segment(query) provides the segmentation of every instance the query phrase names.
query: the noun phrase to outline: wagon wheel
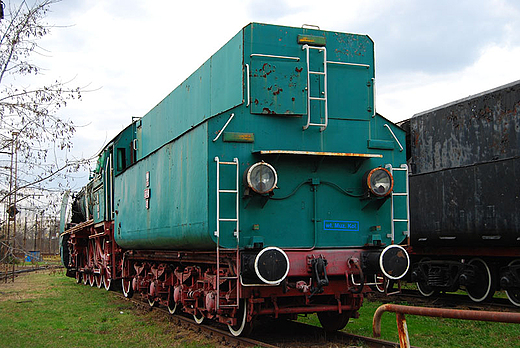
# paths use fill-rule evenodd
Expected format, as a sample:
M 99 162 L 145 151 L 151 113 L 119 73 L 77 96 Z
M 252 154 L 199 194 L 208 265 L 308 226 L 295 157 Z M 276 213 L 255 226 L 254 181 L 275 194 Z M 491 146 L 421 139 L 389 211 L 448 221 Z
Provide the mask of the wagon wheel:
M 435 290 L 431 288 L 432 287 L 427 284 L 427 280 L 420 280 L 422 281 L 417 281 L 416 284 L 418 290 L 421 294 L 421 295 L 425 297 L 429 297 L 433 295 L 435 292 Z M 430 259 L 428 258 L 424 258 L 418 263 L 420 264 L 423 262 L 430 261 Z
M 512 303 L 516 306 L 520 307 L 520 289 L 508 289 L 507 291 L 506 289 L 506 294 L 511 303 Z M 519 265 L 520 263 L 520 259 L 519 259 L 511 261 L 508 266 Z
M 417 281 L 416 284 L 418 290 L 421 294 L 421 295 L 425 297 L 429 297 L 433 295 L 435 292 L 427 283 L 426 281 Z
M 495 290 L 495 285 L 494 278 L 490 269 L 486 262 L 479 258 L 474 258 L 467 263 L 474 266 L 478 269 L 476 276 L 477 280 L 472 284 L 466 286 L 466 290 L 470 298 L 475 302 L 480 302 L 491 299 L 493 297 Z
M 240 305 L 236 313 L 236 316 L 238 320 L 238 324 L 234 326 L 228 325 L 229 330 L 232 335 L 236 337 L 239 336 L 246 336 L 250 334 L 253 328 L 252 321 L 247 322 L 248 303 L 247 299 L 240 300 Z
M 82 277 L 83 283 L 84 285 L 88 285 L 89 283 L 89 278 L 88 274 L 84 273 L 82 273 Z
M 88 277 L 89 279 L 89 283 L 91 287 L 94 287 L 96 283 L 95 274 L 93 273 L 89 273 Z
M 343 311 L 342 313 L 334 312 L 318 312 L 317 315 L 321 325 L 325 331 L 330 332 L 337 331 L 343 329 L 347 324 L 351 316 L 351 311 Z

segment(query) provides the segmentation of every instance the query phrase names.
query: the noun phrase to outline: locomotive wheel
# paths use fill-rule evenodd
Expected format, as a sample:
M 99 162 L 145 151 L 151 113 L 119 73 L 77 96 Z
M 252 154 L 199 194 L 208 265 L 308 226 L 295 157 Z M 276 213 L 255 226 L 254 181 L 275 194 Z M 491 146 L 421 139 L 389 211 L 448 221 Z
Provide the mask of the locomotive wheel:
M 241 336 L 246 336 L 250 334 L 252 330 L 253 326 L 252 325 L 252 321 L 248 322 L 247 321 L 248 302 L 247 299 L 243 299 L 236 314 L 238 321 L 237 325 L 235 326 L 228 325 L 229 330 L 232 335 L 236 337 Z
M 173 315 L 174 314 L 177 312 L 178 306 L 178 302 L 177 304 L 171 295 L 170 301 L 169 299 L 167 307 L 169 312 L 169 313 Z
M 78 284 L 82 282 L 82 276 L 81 272 L 77 271 L 76 271 L 75 275 L 76 283 Z
M 511 303 L 512 303 L 516 306 L 520 307 L 520 290 L 518 289 L 508 289 L 510 290 L 506 290 L 506 294 Z M 511 266 L 520 264 L 520 259 L 518 259 L 511 262 L 510 262 L 508 266 Z
M 95 277 L 94 273 L 90 273 L 88 277 L 89 279 L 89 283 L 91 287 L 94 287 L 96 283 L 95 281 Z
M 95 274 L 96 284 L 98 288 L 101 288 L 103 285 L 103 278 L 102 280 L 103 276 L 100 274 Z
M 125 298 L 130 298 L 133 296 L 132 279 L 128 280 L 124 278 L 121 279 L 122 283 L 122 291 Z
M 109 291 L 111 287 L 112 281 L 112 280 L 108 275 L 104 274 L 102 276 L 102 282 L 104 287 L 106 291 Z
M 485 261 L 479 258 L 476 258 L 469 261 L 468 264 L 476 266 L 478 270 L 477 276 L 477 280 L 473 285 L 466 286 L 466 290 L 470 298 L 475 302 L 481 302 L 489 299 L 493 297 L 495 290 L 495 284 L 490 268 Z
M 194 314 L 193 317 L 196 323 L 200 325 L 201 324 L 202 324 L 205 318 L 203 314 L 198 312 L 196 313 L 198 314 Z
M 345 311 L 341 313 L 335 312 L 318 312 L 317 315 L 321 325 L 325 331 L 330 332 L 337 331 L 343 329 L 347 324 L 351 316 L 351 312 Z
M 155 298 L 148 297 L 147 300 L 150 307 L 155 307 L 156 303 Z

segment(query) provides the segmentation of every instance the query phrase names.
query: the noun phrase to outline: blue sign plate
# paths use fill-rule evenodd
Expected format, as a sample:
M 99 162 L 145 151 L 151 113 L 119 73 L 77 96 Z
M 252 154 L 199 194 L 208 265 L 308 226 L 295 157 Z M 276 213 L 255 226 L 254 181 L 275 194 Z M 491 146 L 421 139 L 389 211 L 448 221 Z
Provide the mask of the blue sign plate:
M 324 230 L 339 231 L 359 231 L 359 221 L 343 221 L 329 220 L 325 220 L 324 223 Z

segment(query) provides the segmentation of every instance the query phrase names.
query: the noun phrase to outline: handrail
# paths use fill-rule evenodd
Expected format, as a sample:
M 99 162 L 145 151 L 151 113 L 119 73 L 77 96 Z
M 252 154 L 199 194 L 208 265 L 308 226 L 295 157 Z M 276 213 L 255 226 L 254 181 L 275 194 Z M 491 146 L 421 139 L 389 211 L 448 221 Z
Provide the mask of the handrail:
M 440 308 L 418 307 L 390 304 L 384 304 L 378 308 L 374 314 L 373 321 L 373 337 L 381 337 L 381 317 L 384 312 L 392 312 L 396 313 L 400 344 L 401 347 L 410 347 L 409 338 L 404 314 L 434 317 L 468 320 L 488 321 L 492 322 L 515 323 L 520 324 L 520 313 L 506 312 L 483 311 L 477 310 L 460 310 Z
M 286 59 L 299 61 L 300 59 L 299 57 L 287 56 L 274 55 L 266 54 L 251 54 L 250 56 L 251 58 L 256 57 L 275 58 L 282 59 Z
M 233 118 L 235 114 L 233 113 L 232 113 L 227 121 L 217 135 L 213 140 L 213 142 L 214 142 L 219 139 L 219 138 L 226 128 Z
M 403 147 L 392 130 L 388 124 L 384 124 L 384 128 L 385 127 L 389 130 L 395 141 L 396 141 L 400 148 L 400 152 L 402 152 L 404 148 Z
M 249 64 L 245 64 L 246 70 L 246 78 L 247 100 L 246 107 L 249 107 L 250 103 L 250 69 Z

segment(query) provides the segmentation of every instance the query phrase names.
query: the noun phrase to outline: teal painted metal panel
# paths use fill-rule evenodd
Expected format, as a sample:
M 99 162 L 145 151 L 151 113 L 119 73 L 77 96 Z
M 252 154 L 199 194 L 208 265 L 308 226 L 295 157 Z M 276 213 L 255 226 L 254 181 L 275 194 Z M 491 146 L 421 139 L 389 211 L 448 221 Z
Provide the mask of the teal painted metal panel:
M 115 189 L 117 193 L 115 203 L 116 216 L 115 221 L 115 238 L 118 244 L 126 248 L 151 248 L 160 249 L 197 247 L 202 249 L 214 246 L 211 236 L 208 232 L 208 188 L 206 184 L 208 180 L 206 168 L 208 162 L 207 153 L 207 127 L 203 124 L 176 141 L 170 143 L 154 154 L 140 161 L 115 178 Z
M 241 31 L 231 39 L 228 43 L 210 58 L 211 66 L 211 98 L 210 117 L 230 109 L 243 103 L 244 99 L 243 90 L 243 78 L 244 74 L 243 65 L 243 32 Z
M 396 168 L 406 162 L 405 154 L 396 146 L 385 146 L 395 142 L 385 123 L 404 145 L 404 132 L 378 115 L 373 117 L 373 88 L 374 66 L 373 43 L 367 36 L 257 24 L 253 23 L 245 28 L 141 120 L 141 126 L 136 125 L 139 160 L 115 178 L 115 231 L 117 243 L 127 248 L 187 249 L 214 249 L 216 241 L 216 156 L 225 161 L 239 160 L 240 245 L 244 247 L 260 240 L 266 245 L 303 248 L 322 247 L 352 247 L 380 241 L 384 244 L 390 244 L 390 201 L 363 197 L 362 178 L 369 169 L 390 164 Z M 328 60 L 347 64 L 328 63 L 328 83 L 329 125 L 323 132 L 317 126 L 305 130 L 307 107 L 306 95 L 307 73 L 305 52 L 296 38 L 303 34 L 325 37 Z M 263 160 L 272 164 L 278 172 L 279 181 L 273 197 L 247 196 L 242 181 L 243 173 L 253 164 Z M 291 155 L 261 155 L 261 150 L 276 150 L 359 154 L 367 156 Z M 220 244 L 225 247 L 235 247 L 234 222 L 221 222 Z M 234 189 L 236 180 L 235 167 L 221 167 L 220 188 Z M 230 194 L 221 196 L 221 217 L 232 218 L 235 214 L 235 197 Z M 228 123 L 224 134 L 248 134 L 248 142 L 225 141 L 224 136 L 212 141 L 230 119 L 232 113 L 234 118 Z M 321 91 L 325 80 L 318 75 L 311 82 L 311 90 Z M 402 241 L 407 226 L 396 223 L 396 242 Z M 322 118 L 324 109 L 317 102 L 311 109 L 313 117 Z M 245 63 L 250 65 L 250 84 L 244 79 Z M 396 188 L 403 189 L 404 179 L 396 177 Z M 319 69 L 318 59 L 314 59 L 310 69 Z M 395 212 L 401 214 L 404 208 L 401 201 Z M 251 91 L 250 106 L 243 98 Z M 369 147 L 370 143 L 387 145 Z M 270 108 L 268 115 L 263 114 L 265 108 Z M 149 187 L 145 178 L 149 171 Z
M 253 56 L 251 59 L 251 95 L 253 96 L 251 102 L 251 109 L 253 113 L 264 114 L 297 115 L 301 115 L 306 114 L 307 102 L 307 94 L 305 88 L 307 83 L 306 78 L 306 66 L 301 61 L 297 61 L 290 59 Z

